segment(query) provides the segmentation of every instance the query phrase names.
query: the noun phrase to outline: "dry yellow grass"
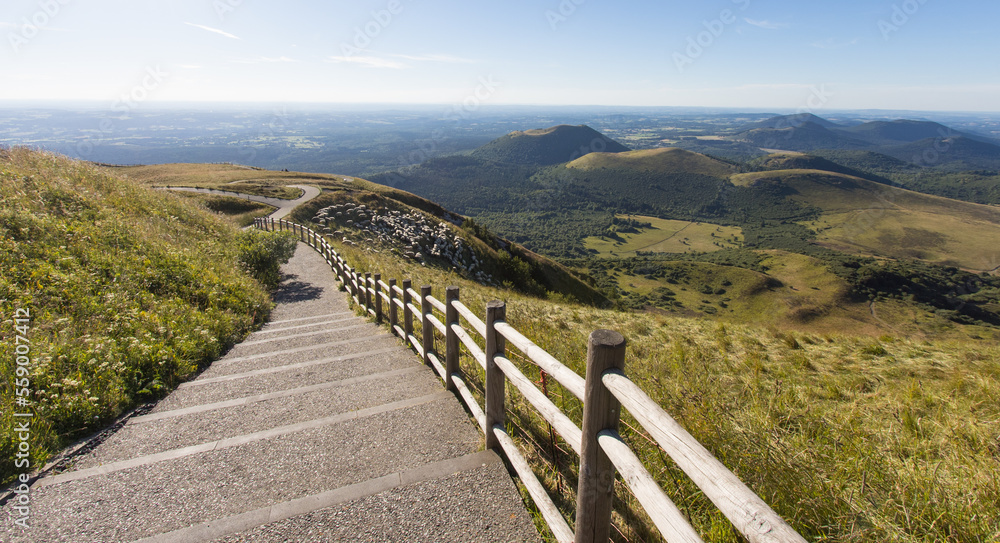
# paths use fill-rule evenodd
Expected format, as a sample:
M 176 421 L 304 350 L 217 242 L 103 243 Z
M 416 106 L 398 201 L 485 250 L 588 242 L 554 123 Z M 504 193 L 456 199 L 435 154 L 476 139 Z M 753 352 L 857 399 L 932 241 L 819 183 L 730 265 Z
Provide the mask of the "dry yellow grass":
M 611 256 L 624 257 L 635 256 L 637 252 L 670 253 L 699 252 L 710 252 L 732 247 L 739 247 L 743 240 L 742 228 L 717 225 L 710 223 L 662 219 L 654 217 L 631 215 L 618 215 L 618 218 L 632 218 L 640 222 L 650 223 L 653 228 L 643 228 L 637 233 L 619 233 L 621 241 L 605 237 L 589 237 L 584 240 L 585 248 L 598 251 L 601 257 Z

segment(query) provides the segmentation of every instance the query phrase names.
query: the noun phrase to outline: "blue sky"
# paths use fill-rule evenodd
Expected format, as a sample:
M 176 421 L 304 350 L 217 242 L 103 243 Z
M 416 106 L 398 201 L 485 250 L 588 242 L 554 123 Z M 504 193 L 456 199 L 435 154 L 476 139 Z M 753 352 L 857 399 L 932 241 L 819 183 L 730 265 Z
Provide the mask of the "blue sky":
M 711 1 L 507 0 L 285 0 L 4 0 L 0 13 L 0 100 L 34 99 L 157 102 L 176 101 L 386 103 L 456 103 L 722 107 L 788 109 L 896 109 L 950 111 L 1000 111 L 1000 34 L 994 30 L 1000 17 L 1000 2 L 964 0 L 715 0 Z

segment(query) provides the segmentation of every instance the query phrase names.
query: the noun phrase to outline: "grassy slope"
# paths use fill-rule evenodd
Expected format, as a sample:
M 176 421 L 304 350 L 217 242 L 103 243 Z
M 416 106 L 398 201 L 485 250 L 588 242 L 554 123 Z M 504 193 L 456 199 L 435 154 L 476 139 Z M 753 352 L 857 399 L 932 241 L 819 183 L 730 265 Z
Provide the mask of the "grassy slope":
M 371 182 L 361 178 L 249 169 L 237 166 L 209 164 L 166 164 L 168 165 L 116 168 L 112 170 L 125 172 L 131 179 L 154 186 L 170 185 L 205 186 L 235 190 L 229 182 L 238 179 L 259 187 L 267 193 L 280 193 L 286 185 L 307 183 L 325 190 L 323 196 L 301 207 L 292 218 L 304 223 L 308 222 L 318 208 L 346 201 L 383 205 L 405 212 L 415 209 L 437 219 L 458 218 L 436 203 L 408 192 Z M 518 257 L 524 264 L 506 259 L 493 246 L 503 242 L 495 239 L 481 240 L 475 238 L 474 234 L 458 228 L 453 229 L 473 244 L 487 267 L 501 280 L 508 280 L 514 283 L 528 275 L 537 283 L 539 294 L 549 291 L 596 305 L 608 305 L 606 299 L 567 268 L 547 258 L 515 245 L 508 251 Z M 208 200 L 208 204 L 226 209 L 225 200 Z M 245 221 L 260 212 L 249 211 L 237 219 Z
M 285 184 L 314 184 L 318 182 L 339 180 L 344 178 L 330 175 L 272 171 L 227 164 L 163 164 L 145 166 L 107 167 L 108 171 L 154 186 L 182 186 L 219 189 L 287 199 L 294 199 L 301 196 L 301 190 L 286 187 Z
M 507 321 L 582 375 L 587 333 L 600 327 L 621 331 L 629 340 L 626 372 L 805 536 L 838 541 L 986 541 L 996 537 L 1000 513 L 993 505 L 1000 500 L 1000 465 L 996 461 L 1000 408 L 993 399 L 1000 393 L 1000 349 L 995 341 L 965 342 L 920 341 L 897 337 L 850 337 L 832 331 L 825 334 L 784 333 L 743 325 L 722 325 L 711 320 L 605 310 L 526 297 L 513 292 L 479 286 L 445 272 L 353 247 L 342 247 L 346 257 L 361 271 L 381 272 L 384 279 L 413 277 L 414 284 L 431 284 L 440 295 L 445 285 L 460 285 L 463 302 L 478 313 L 489 299 L 508 300 Z M 668 493 L 690 516 L 707 541 L 740 541 L 685 478 L 646 441 L 626 428 L 623 433 L 639 450 Z M 546 426 L 519 414 L 525 403 L 515 394 L 510 403 L 519 426 L 528 424 L 534 439 L 547 444 Z M 809 264 L 795 260 L 772 264 L 784 274 L 812 282 Z M 571 510 L 574 473 L 567 466 L 576 460 L 561 459 L 563 503 Z M 579 422 L 579 406 L 550 379 L 550 395 Z M 553 492 L 559 477 L 540 463 L 536 469 Z M 479 366 L 463 356 L 463 367 L 475 382 Z M 632 540 L 657 540 L 635 526 Z M 528 456 L 541 463 L 549 453 L 531 448 Z M 525 366 L 529 378 L 538 379 L 537 370 Z
M 635 215 L 620 215 L 619 218 L 630 217 L 641 222 L 650 223 L 652 228 L 641 228 L 636 232 L 618 233 L 619 240 L 606 237 L 591 237 L 584 240 L 585 248 L 597 251 L 599 257 L 615 256 L 620 257 L 635 256 L 637 251 L 660 253 L 681 253 L 691 251 L 709 252 L 729 247 L 739 247 L 742 240 L 742 229 L 737 227 L 721 226 L 709 223 L 671 220 Z
M 1000 209 L 917 193 L 845 175 L 813 170 L 785 170 L 734 175 L 731 179 L 734 184 L 746 187 L 764 179 L 775 180 L 796 191 L 790 198 L 822 210 L 822 216 L 807 225 L 818 232 L 818 241 L 832 248 L 850 253 L 900 258 L 916 258 L 939 264 L 952 265 L 978 272 L 994 270 L 1000 263 L 995 241 L 1000 238 Z
M 601 306 L 609 304 L 608 300 L 565 267 L 540 255 L 506 242 L 507 250 L 500 250 L 497 245 L 501 241 L 495 238 L 485 240 L 477 238 L 474 233 L 440 219 L 448 213 L 435 204 L 405 192 L 368 182 L 350 187 L 330 188 L 328 193 L 296 209 L 290 219 L 303 224 L 309 224 L 316 211 L 324 207 L 345 202 L 363 203 L 373 209 L 386 209 L 407 212 L 417 210 L 424 213 L 427 218 L 444 223 L 474 249 L 485 270 L 501 282 L 508 282 L 517 289 L 541 295 L 559 295 L 587 303 Z M 337 224 L 336 228 L 354 239 L 366 239 L 371 235 L 352 227 Z M 367 247 L 375 251 L 391 251 L 393 247 L 374 247 Z M 508 258 L 507 254 L 516 256 L 518 260 Z
M 621 152 L 629 149 L 587 126 L 560 125 L 544 129 L 512 132 L 488 143 L 472 152 L 472 156 L 483 160 L 514 164 L 552 165 L 567 162 L 585 154 L 597 151 Z
M 173 195 L 156 192 L 95 167 L 43 153 L 18 149 L 0 151 L 0 245 L 0 315 L 0 371 L 3 411 L 0 434 L 1 478 L 5 480 L 13 474 L 10 459 L 17 444 L 11 430 L 15 339 L 11 319 L 18 308 L 31 309 L 31 400 L 35 415 L 32 436 L 32 468 L 38 468 L 47 455 L 78 436 L 101 426 L 137 403 L 154 399 L 227 349 L 265 319 L 271 307 L 267 295 L 257 283 L 238 270 L 235 246 L 236 226 Z
M 688 172 L 724 178 L 734 173 L 737 169 L 729 164 L 698 153 L 675 148 L 662 148 L 618 153 L 591 153 L 569 163 L 566 167 L 582 169 L 615 168 L 633 168 L 639 170 L 661 172 Z

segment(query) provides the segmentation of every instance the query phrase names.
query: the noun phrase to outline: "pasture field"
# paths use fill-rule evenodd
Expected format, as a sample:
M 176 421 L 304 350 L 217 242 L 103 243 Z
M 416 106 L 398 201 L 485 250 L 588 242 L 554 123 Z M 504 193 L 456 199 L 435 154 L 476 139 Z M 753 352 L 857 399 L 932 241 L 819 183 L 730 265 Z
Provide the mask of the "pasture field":
M 585 238 L 584 244 L 587 249 L 598 252 L 595 256 L 608 257 L 621 257 L 636 256 L 637 252 L 668 253 L 701 252 L 711 252 L 726 248 L 740 247 L 743 239 L 742 228 L 716 225 L 709 223 L 661 219 L 653 217 L 629 215 L 619 215 L 618 218 L 631 218 L 638 221 L 651 224 L 651 228 L 640 228 L 637 233 L 627 232 L 620 232 L 617 239 L 606 236 Z

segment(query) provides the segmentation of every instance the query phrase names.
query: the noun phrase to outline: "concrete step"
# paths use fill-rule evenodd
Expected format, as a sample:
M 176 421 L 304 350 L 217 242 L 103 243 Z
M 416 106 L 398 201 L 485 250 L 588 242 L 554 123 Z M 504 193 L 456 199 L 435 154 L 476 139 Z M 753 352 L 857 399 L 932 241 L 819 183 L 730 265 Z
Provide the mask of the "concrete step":
M 261 369 L 307 362 L 336 355 L 354 354 L 403 346 L 394 337 L 385 331 L 373 327 L 358 330 L 350 336 L 331 336 L 322 341 L 295 346 L 272 346 L 273 350 L 240 356 L 228 356 L 215 362 L 192 382 L 198 382 L 204 380 Z
M 188 447 L 345 413 L 354 412 L 400 401 L 432 395 L 441 392 L 441 384 L 428 368 L 415 365 L 410 368 L 261 395 L 190 407 L 173 411 L 164 411 L 132 419 L 111 437 L 74 465 L 74 469 L 83 469 L 180 448 Z
M 213 540 L 219 543 L 263 543 L 292 541 L 313 542 L 397 541 L 402 542 L 519 542 L 538 541 L 538 535 L 517 499 L 517 492 L 499 458 L 490 450 L 430 464 L 405 472 L 399 472 L 332 491 L 153 537 L 142 543 L 178 543 Z
M 168 397 L 160 401 L 152 411 L 154 413 L 292 389 L 333 381 L 337 381 L 412 367 L 419 362 L 411 353 L 398 345 L 347 355 L 338 355 L 286 365 L 263 368 L 241 373 L 234 373 L 212 378 L 201 379 L 184 384 Z
M 231 439 L 189 454 L 183 449 L 155 457 L 140 457 L 125 465 L 108 464 L 89 470 L 81 470 L 43 479 L 33 487 L 33 516 L 32 541 L 126 541 L 151 536 L 301 498 L 475 452 L 482 440 L 454 399 L 438 393 L 415 405 L 374 413 L 274 435 Z

